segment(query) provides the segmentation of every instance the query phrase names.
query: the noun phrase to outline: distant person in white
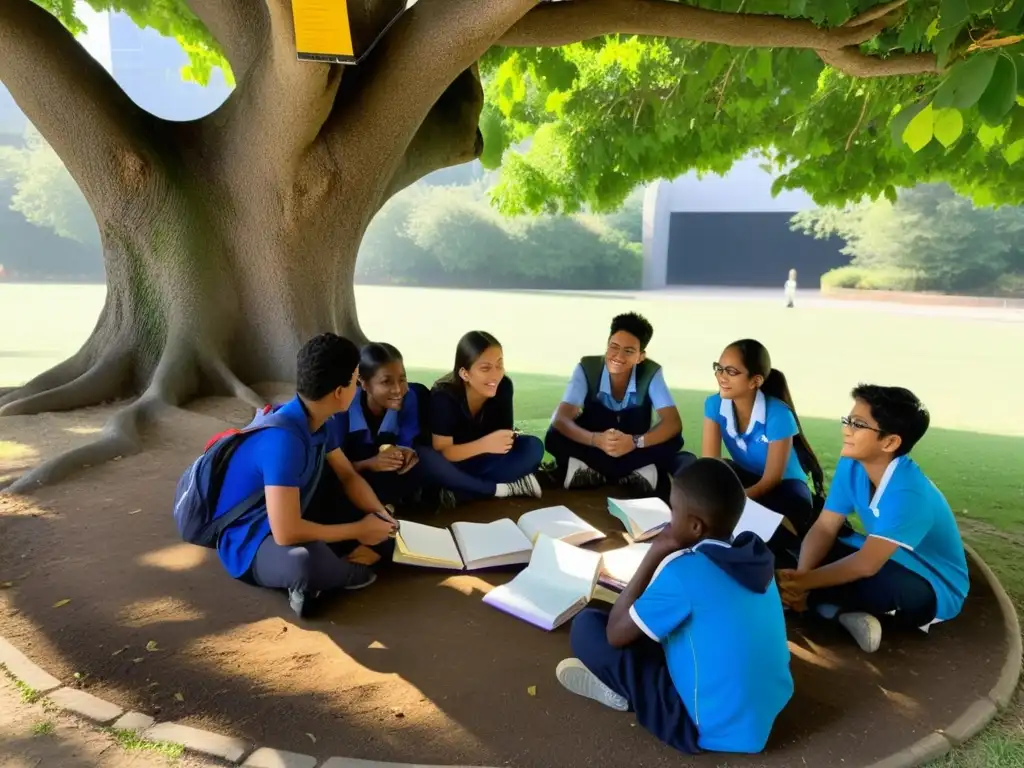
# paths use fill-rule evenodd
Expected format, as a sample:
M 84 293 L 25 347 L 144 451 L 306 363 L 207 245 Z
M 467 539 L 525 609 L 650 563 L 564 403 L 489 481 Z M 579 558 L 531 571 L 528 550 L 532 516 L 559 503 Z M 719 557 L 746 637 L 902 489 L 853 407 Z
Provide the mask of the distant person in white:
M 797 271 L 794 269 L 790 269 L 788 279 L 785 283 L 784 288 L 787 308 L 794 308 L 795 295 L 797 287 Z

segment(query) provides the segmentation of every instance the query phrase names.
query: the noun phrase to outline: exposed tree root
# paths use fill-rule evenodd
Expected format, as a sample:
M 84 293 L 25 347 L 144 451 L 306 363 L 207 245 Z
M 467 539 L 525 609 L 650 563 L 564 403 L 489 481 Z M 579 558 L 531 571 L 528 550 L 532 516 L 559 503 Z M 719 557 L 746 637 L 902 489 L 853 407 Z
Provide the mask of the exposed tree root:
M 266 404 L 266 399 L 261 397 L 245 384 L 234 374 L 223 360 L 218 357 L 204 362 L 203 367 L 204 371 L 213 383 L 222 387 L 234 397 L 251 405 L 255 408 L 262 408 Z
M 101 359 L 91 368 L 71 381 L 33 394 L 23 395 L 0 407 L 0 416 L 32 415 L 44 412 L 72 410 L 114 400 L 121 396 L 130 372 L 131 357 L 127 353 L 109 355 Z
M 89 366 L 88 356 L 84 348 L 76 354 L 35 377 L 25 384 L 19 387 L 10 388 L 0 392 L 0 414 L 3 414 L 3 407 L 13 402 L 63 386 L 73 381 L 86 372 Z

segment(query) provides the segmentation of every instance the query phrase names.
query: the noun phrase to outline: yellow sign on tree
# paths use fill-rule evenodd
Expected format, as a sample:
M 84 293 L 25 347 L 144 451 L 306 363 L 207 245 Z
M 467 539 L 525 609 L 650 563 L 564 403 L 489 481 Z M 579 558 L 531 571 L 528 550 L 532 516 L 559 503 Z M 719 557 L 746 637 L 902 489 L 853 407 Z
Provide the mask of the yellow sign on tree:
M 347 64 L 356 64 L 366 55 L 401 13 L 402 7 L 390 18 L 383 18 L 375 25 L 358 18 L 354 25 L 348 0 L 293 0 L 292 4 L 296 41 L 296 51 L 298 59 L 303 60 Z

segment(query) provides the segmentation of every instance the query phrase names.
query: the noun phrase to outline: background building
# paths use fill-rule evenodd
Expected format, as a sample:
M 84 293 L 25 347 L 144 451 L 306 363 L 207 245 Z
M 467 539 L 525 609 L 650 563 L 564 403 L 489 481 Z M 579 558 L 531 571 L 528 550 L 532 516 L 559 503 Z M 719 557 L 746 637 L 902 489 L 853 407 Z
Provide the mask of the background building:
M 782 287 L 790 268 L 797 268 L 802 287 L 816 287 L 821 274 L 850 262 L 840 251 L 844 243 L 839 239 L 817 240 L 790 229 L 790 219 L 796 212 L 817 207 L 804 191 L 785 191 L 773 198 L 770 191 L 775 177 L 761 167 L 760 159 L 749 157 L 737 162 L 725 176 L 688 174 L 669 182 L 657 182 L 647 189 L 644 204 L 644 289 L 659 289 L 674 286 Z

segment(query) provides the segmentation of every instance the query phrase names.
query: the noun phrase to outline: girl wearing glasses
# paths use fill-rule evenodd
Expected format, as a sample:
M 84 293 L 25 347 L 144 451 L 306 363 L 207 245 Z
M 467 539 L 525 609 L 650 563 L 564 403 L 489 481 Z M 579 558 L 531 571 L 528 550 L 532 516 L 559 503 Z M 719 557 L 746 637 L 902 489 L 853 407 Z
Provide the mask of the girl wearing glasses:
M 772 366 L 768 351 L 759 341 L 744 338 L 729 345 L 713 365 L 720 392 L 706 399 L 702 447 L 703 456 L 720 457 L 723 442 L 728 450 L 732 465 L 746 488 L 747 497 L 785 516 L 801 540 L 812 525 L 823 500 L 823 473 L 818 460 L 802 431 L 785 376 Z M 781 526 L 769 545 L 778 554 L 795 546 L 792 532 Z M 814 485 L 814 499 L 807 483 L 809 474 Z

